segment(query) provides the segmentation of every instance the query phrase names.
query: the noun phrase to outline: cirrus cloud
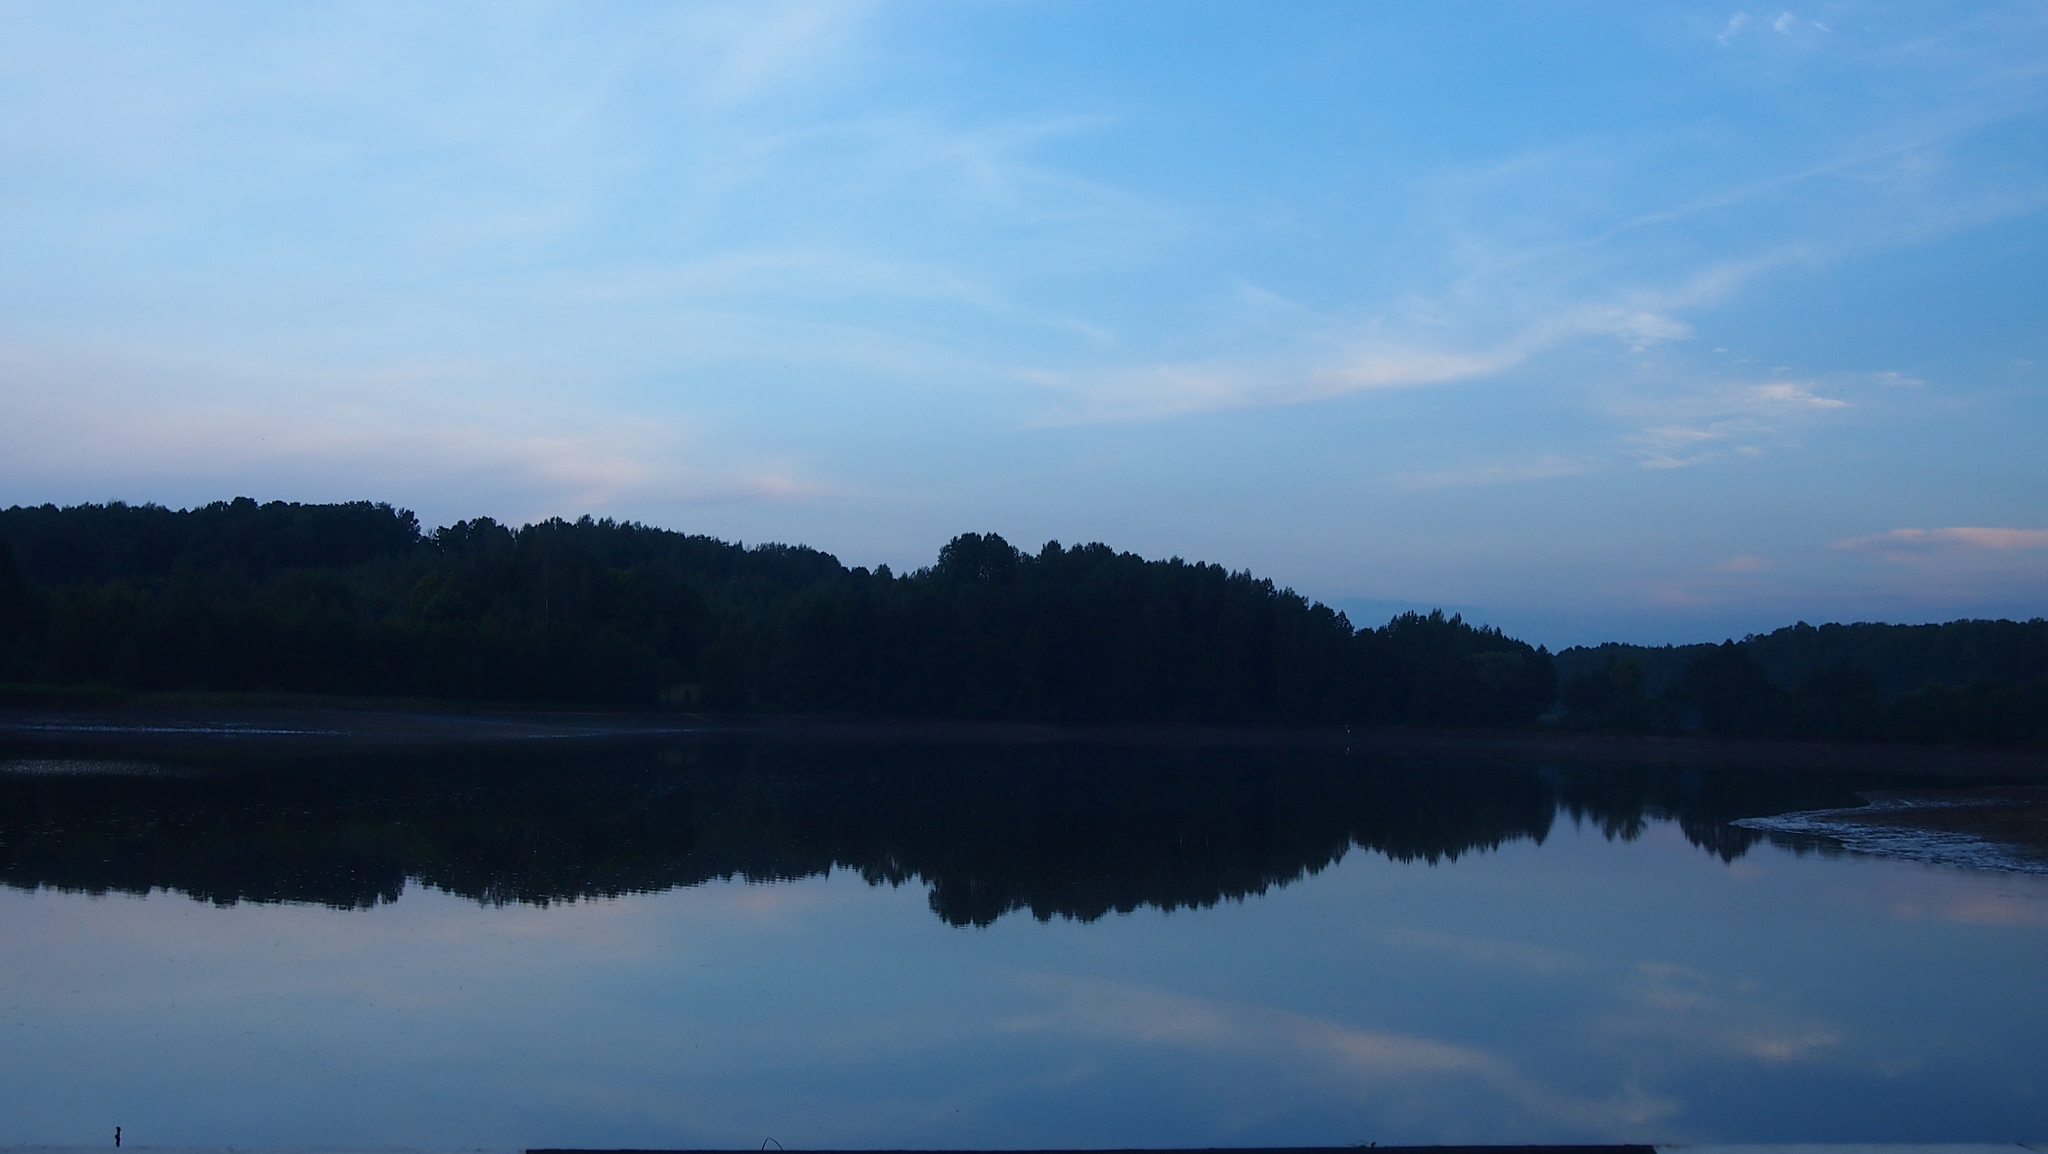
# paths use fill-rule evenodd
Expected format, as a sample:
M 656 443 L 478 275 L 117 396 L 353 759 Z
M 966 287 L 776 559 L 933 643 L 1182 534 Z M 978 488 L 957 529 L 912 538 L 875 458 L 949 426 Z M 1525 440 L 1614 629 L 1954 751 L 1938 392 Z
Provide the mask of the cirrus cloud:
M 1891 559 L 1900 560 L 1962 552 L 1989 551 L 2003 552 L 2048 548 L 2048 529 L 2034 529 L 1960 526 L 1930 529 L 1901 528 L 1878 534 L 1835 541 L 1832 548 L 1847 551 L 1879 553 Z

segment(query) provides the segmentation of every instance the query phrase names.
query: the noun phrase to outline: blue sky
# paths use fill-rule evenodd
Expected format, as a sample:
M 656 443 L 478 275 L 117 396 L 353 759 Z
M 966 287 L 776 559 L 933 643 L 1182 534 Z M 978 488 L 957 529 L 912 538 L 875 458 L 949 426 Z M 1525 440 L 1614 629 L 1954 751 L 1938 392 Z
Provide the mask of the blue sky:
M 1400 606 L 1446 604 L 1541 642 L 1700 640 L 1806 621 L 2042 615 L 2048 578 L 2048 5 L 1914 5 L 953 3 L 0 5 L 0 502 L 390 499 L 430 522 L 598 513 L 743 540 L 804 541 L 858 564 L 920 565 L 957 531 L 995 531 L 1030 549 L 1052 537 L 1243 566 L 1373 620 Z

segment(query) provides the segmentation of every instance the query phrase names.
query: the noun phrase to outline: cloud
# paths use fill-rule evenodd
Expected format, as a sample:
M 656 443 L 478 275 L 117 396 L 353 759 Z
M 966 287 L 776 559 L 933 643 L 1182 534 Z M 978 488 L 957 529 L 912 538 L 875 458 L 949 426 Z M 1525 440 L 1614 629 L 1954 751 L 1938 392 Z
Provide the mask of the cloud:
M 1829 26 L 1814 20 L 1804 19 L 1790 10 L 1782 10 L 1763 25 L 1781 36 L 1790 37 L 1797 36 L 1809 30 L 1827 33 L 1832 30 Z M 1756 21 L 1745 11 L 1739 11 L 1730 17 L 1719 33 L 1712 37 L 1718 45 L 1727 46 Z
M 1682 574 L 1654 579 L 1641 583 L 1637 588 L 1652 603 L 1673 607 L 1694 608 L 1723 604 L 1733 599 L 1753 596 L 1761 579 L 1757 575 L 1776 567 L 1777 562 L 1761 556 L 1742 554 L 1714 563 L 1694 568 Z
M 683 46 L 714 45 L 713 65 L 704 71 L 699 82 L 705 95 L 722 102 L 750 99 L 793 81 L 811 81 L 836 56 L 844 52 L 871 4 L 807 2 L 803 3 L 716 5 L 687 10 L 683 34 L 674 39 Z
M 1181 362 L 1147 367 L 1074 372 L 1028 370 L 1017 374 L 1026 381 L 1066 395 L 1066 403 L 1041 417 L 1044 426 L 1153 419 L 1206 412 L 1317 401 L 1360 392 L 1437 385 L 1487 378 L 1517 367 L 1539 353 L 1582 337 L 1611 337 L 1639 351 L 1659 342 L 1689 339 L 1693 330 L 1632 294 L 1625 303 L 1568 308 L 1519 329 L 1504 340 L 1466 344 L 1355 336 L 1357 332 L 1435 328 L 1425 315 L 1448 306 L 1409 304 L 1409 316 L 1378 318 L 1349 326 L 1318 317 L 1291 336 L 1296 349 L 1262 361 Z
M 371 370 L 313 369 L 262 361 L 168 357 L 72 358 L 0 346 L 0 403 L 16 418 L 0 428 L 0 476 L 19 494 L 33 481 L 36 499 L 80 500 L 145 491 L 207 490 L 211 500 L 223 484 L 254 495 L 317 499 L 370 496 L 413 504 L 425 515 L 492 513 L 509 519 L 602 510 L 628 503 L 688 505 L 815 498 L 832 491 L 791 462 L 755 459 L 716 448 L 683 421 L 650 420 L 614 410 L 585 411 L 567 398 L 536 396 L 520 382 L 478 363 L 416 363 Z M 502 502 L 509 496 L 518 507 L 474 508 L 472 501 Z
M 1547 479 L 1582 474 L 1594 469 L 1593 462 L 1556 455 L 1547 455 L 1532 461 L 1484 466 L 1459 470 L 1402 474 L 1394 478 L 1395 485 L 1401 489 L 1420 490 L 1461 486 L 1506 483 Z
M 1017 375 L 1024 381 L 1062 394 L 1065 400 L 1039 417 L 1036 424 L 1050 426 L 1145 420 L 1254 407 L 1298 404 L 1363 391 L 1414 387 L 1477 378 L 1513 366 L 1528 354 L 1513 346 L 1469 352 L 1415 346 L 1385 345 L 1362 347 L 1320 364 L 1305 364 L 1286 356 L 1267 362 L 1197 362 L 1077 372 L 1022 370 Z
M 1710 452 L 1687 452 L 1695 447 L 1757 428 L 1753 422 L 1731 421 L 1700 427 L 1674 424 L 1648 427 L 1631 435 L 1626 439 L 1640 459 L 1639 464 L 1647 469 L 1675 469 L 1702 463 L 1718 455 Z
M 1795 382 L 1780 382 L 1750 386 L 1742 392 L 1761 409 L 1828 410 L 1846 408 L 1847 403 L 1838 399 L 1819 396 L 1813 392 L 1811 385 Z
M 1889 559 L 1901 561 L 1962 553 L 2005 553 L 2048 548 L 2048 529 L 2031 529 L 1984 527 L 1949 527 L 1936 529 L 1902 528 L 1874 535 L 1844 539 L 1834 542 L 1831 547 L 1838 550 L 1877 553 Z
M 1756 442 L 1770 441 L 1784 447 L 1786 432 L 1817 416 L 1849 408 L 1848 402 L 1816 393 L 1814 383 L 1798 381 L 1772 381 L 1761 383 L 1713 386 L 1680 396 L 1651 401 L 1631 397 L 1622 407 L 1624 413 L 1645 413 L 1680 418 L 1647 425 L 1623 437 L 1628 450 L 1645 469 L 1677 469 L 1705 463 L 1731 452 L 1743 456 L 1762 456 L 1766 450 Z
M 1757 572 L 1772 566 L 1773 562 L 1763 557 L 1752 555 L 1740 555 L 1730 558 L 1712 567 L 1716 571 L 1728 573 L 1748 573 Z
M 1815 20 L 1805 19 L 1788 10 L 1779 13 L 1770 23 L 1772 30 L 1783 36 L 1791 37 L 1801 35 L 1811 30 L 1825 34 L 1833 30 L 1827 25 Z

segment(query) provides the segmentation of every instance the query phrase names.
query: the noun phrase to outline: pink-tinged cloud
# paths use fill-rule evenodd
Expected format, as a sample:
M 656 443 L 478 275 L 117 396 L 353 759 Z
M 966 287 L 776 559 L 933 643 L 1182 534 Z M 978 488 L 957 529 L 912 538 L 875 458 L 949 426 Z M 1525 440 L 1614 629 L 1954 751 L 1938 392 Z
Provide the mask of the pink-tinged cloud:
M 1950 527 L 1934 529 L 1901 528 L 1880 534 L 1837 541 L 1832 547 L 1842 550 L 1878 552 L 1900 557 L 1969 550 L 2007 551 L 2048 548 L 2048 529 L 2024 529 L 1981 527 Z

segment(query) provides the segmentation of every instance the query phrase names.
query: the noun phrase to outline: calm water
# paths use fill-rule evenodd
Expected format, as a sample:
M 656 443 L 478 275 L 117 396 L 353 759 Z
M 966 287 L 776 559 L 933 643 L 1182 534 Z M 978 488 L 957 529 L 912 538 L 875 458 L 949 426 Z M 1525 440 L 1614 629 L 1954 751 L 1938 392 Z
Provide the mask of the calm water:
M 2048 1136 L 2048 880 L 1797 851 L 1728 825 L 1733 818 L 1843 803 L 1865 780 L 1391 765 L 1334 757 L 682 747 L 650 751 L 288 761 L 0 756 L 0 1143 L 101 1143 L 119 1123 L 132 1144 L 728 1146 L 1157 1146 L 1544 1141 L 2001 1141 Z

